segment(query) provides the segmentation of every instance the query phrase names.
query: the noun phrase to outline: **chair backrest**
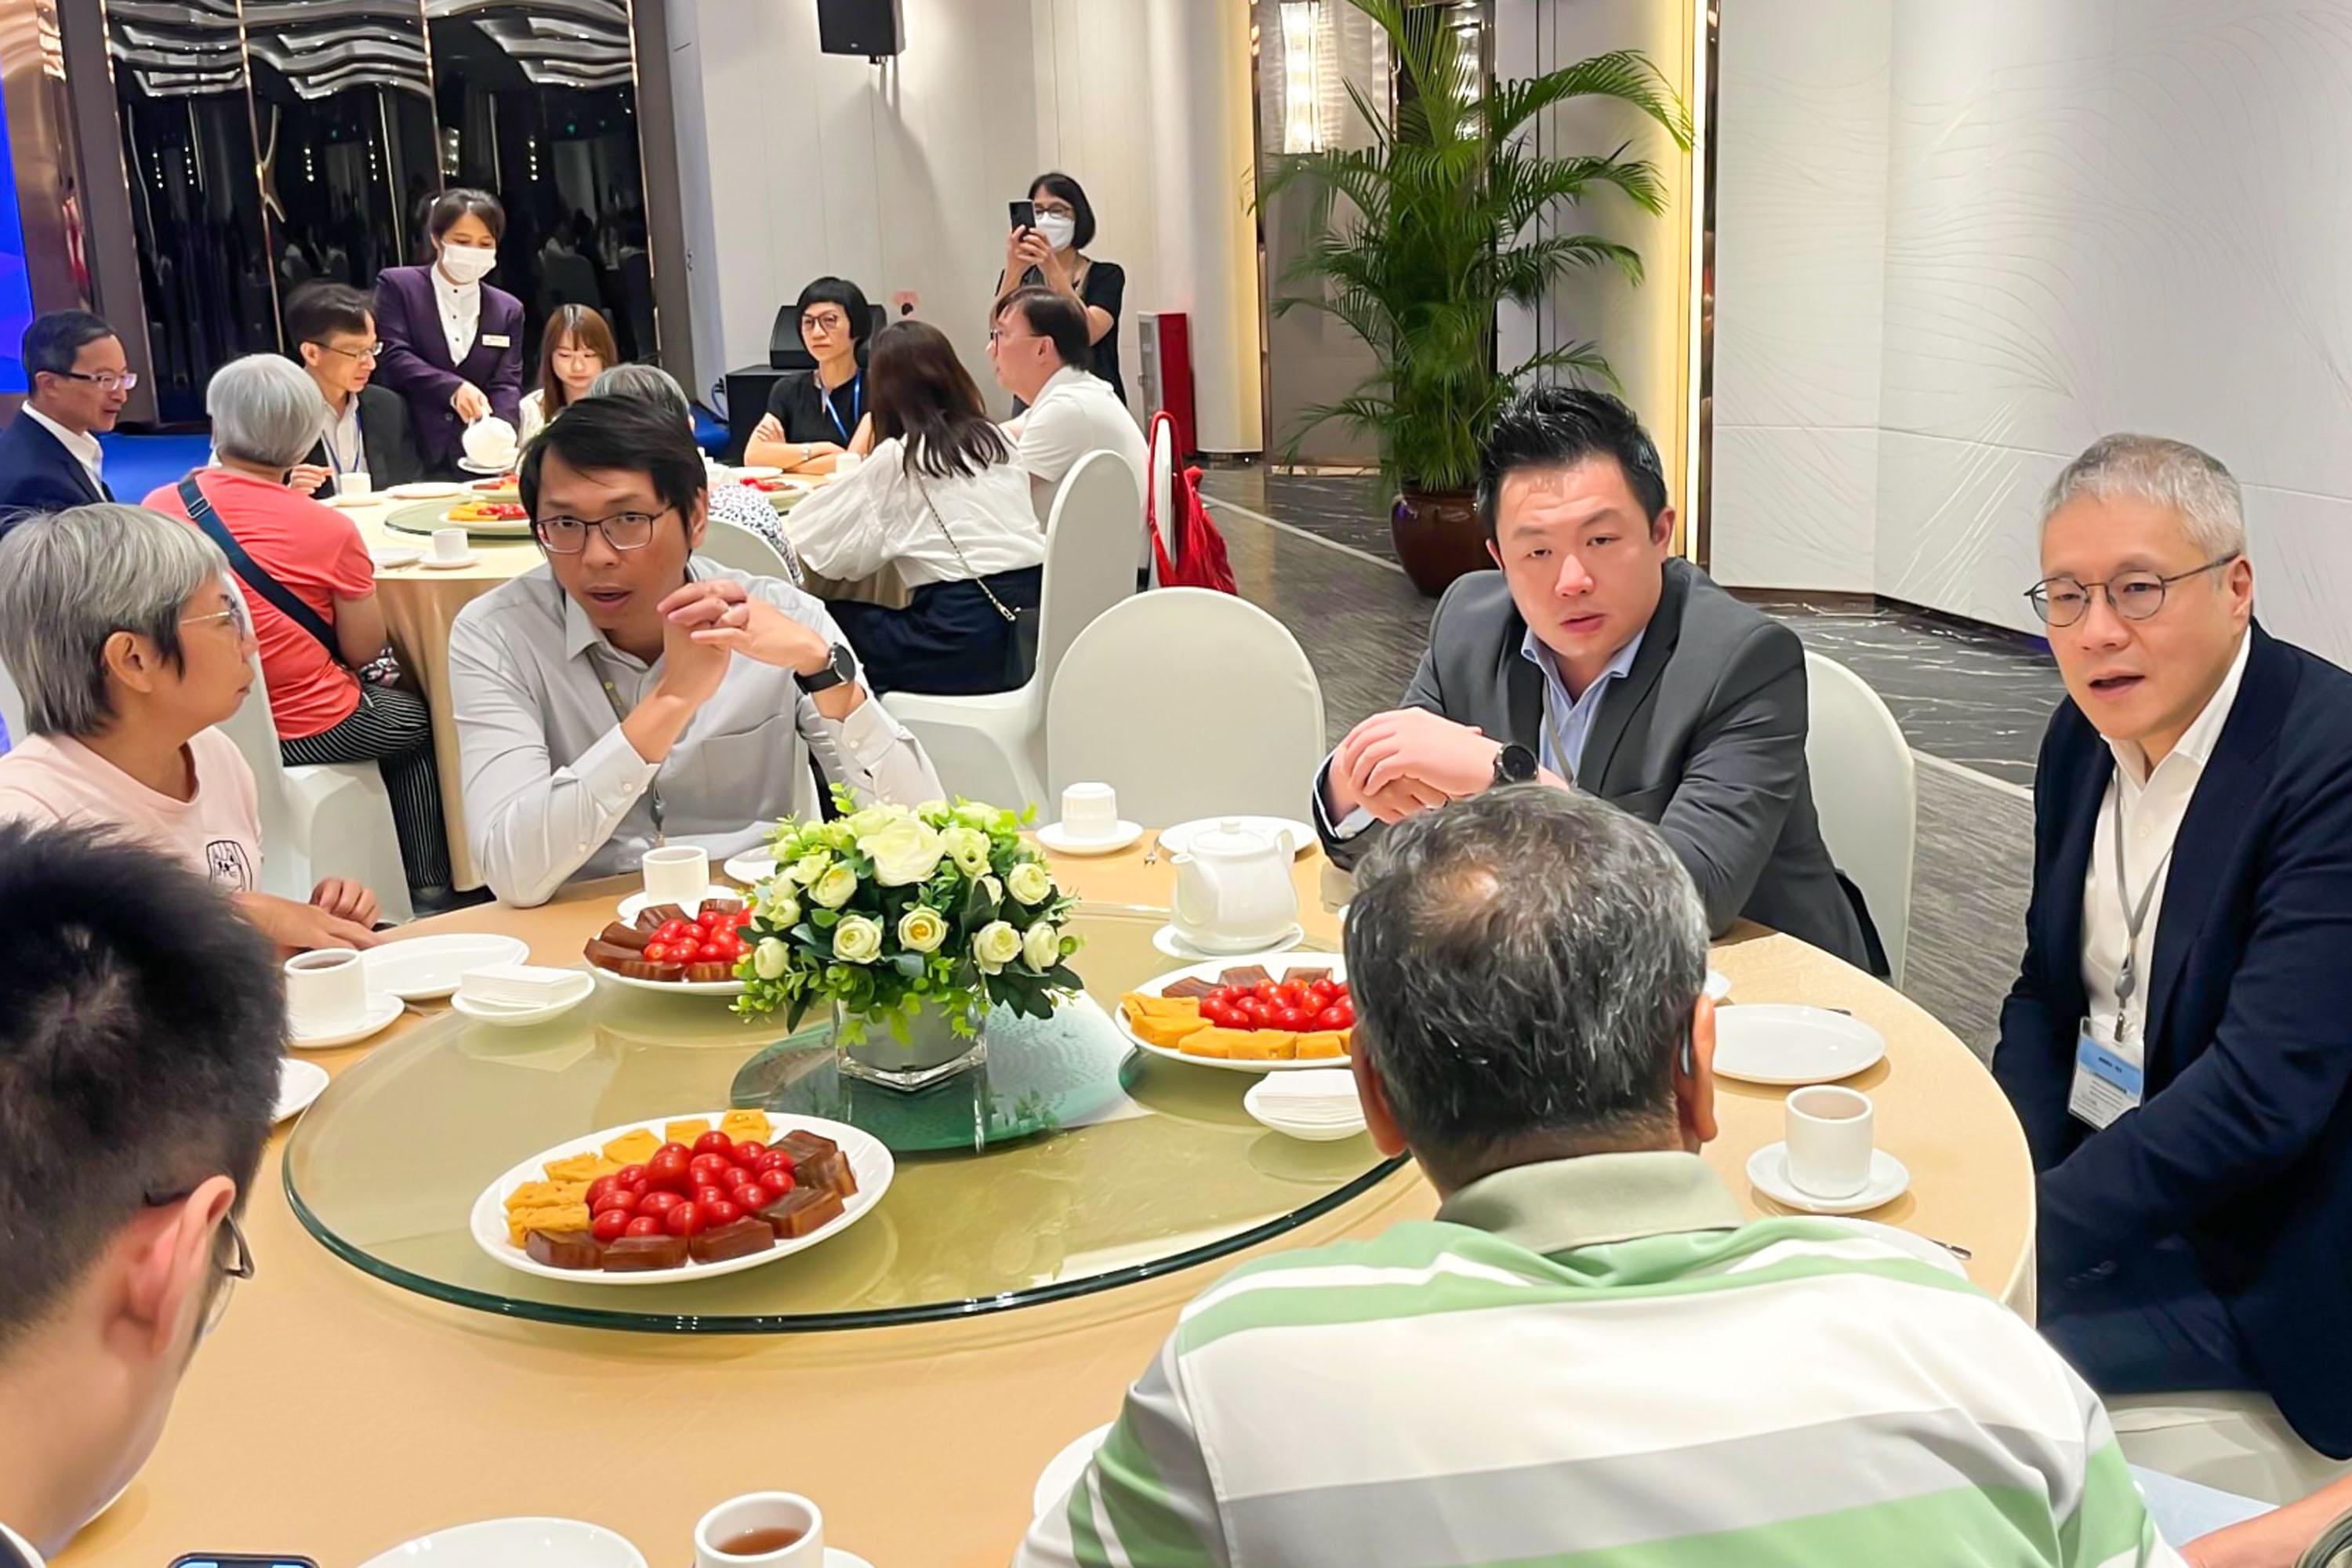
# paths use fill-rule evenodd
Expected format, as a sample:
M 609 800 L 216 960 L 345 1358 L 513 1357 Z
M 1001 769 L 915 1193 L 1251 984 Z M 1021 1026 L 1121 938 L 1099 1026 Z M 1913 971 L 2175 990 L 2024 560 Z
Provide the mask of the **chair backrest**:
M 1175 482 L 1176 462 L 1174 427 L 1172 421 L 1156 416 L 1150 427 L 1150 479 L 1152 502 L 1151 511 L 1161 546 L 1171 562 L 1176 559 L 1179 524 Z
M 263 858 L 261 890 L 297 900 L 308 900 L 311 889 L 301 882 L 301 867 L 296 857 L 284 853 L 269 854 L 268 846 L 288 846 L 293 841 L 288 778 L 263 672 L 257 658 L 251 660 L 252 686 L 236 712 L 215 727 L 234 742 L 255 776 Z M 280 886 L 279 877 L 292 879 Z
M 1133 596 L 1108 610 L 1080 634 L 1047 694 L 1048 802 L 1073 782 L 1107 782 L 1118 792 L 1121 816 L 1155 826 L 1223 814 L 1305 816 L 1307 793 L 1327 749 L 1320 683 L 1295 637 L 1267 612 L 1236 596 L 1197 588 L 1171 588 Z
M 788 566 L 777 548 L 745 525 L 714 514 L 707 517 L 705 535 L 697 553 L 732 569 L 788 583 L 793 581 Z
M 1806 656 L 1809 699 L 1808 771 L 1824 841 L 1836 866 L 1862 890 L 1887 953 L 1894 980 L 1899 984 L 1904 973 L 1912 889 L 1916 824 L 1916 765 L 1908 743 L 1891 712 L 1866 682 L 1839 663 L 1810 651 Z
M 1033 683 L 1038 691 L 1050 691 L 1055 673 L 1076 637 L 1102 613 L 1134 595 L 1137 572 L 1137 542 L 1142 505 L 1133 471 L 1118 454 L 1100 449 L 1084 456 L 1065 478 L 1049 515 L 1039 621 L 1038 652 Z

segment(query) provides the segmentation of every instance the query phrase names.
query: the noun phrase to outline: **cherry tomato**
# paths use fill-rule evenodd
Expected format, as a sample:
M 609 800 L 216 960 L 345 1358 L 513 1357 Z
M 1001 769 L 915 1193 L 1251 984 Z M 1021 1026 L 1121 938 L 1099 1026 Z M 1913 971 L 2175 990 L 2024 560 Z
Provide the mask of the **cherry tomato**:
M 1277 983 L 1268 980 L 1257 984 L 1252 990 L 1252 994 L 1258 1000 L 1268 1003 L 1277 1002 L 1280 997 L 1280 988 Z
M 650 1186 L 683 1193 L 690 1184 L 690 1156 L 682 1145 L 669 1145 L 657 1152 L 647 1163 L 647 1179 Z
M 772 1202 L 790 1193 L 797 1185 L 795 1174 L 789 1169 L 766 1172 L 761 1174 L 759 1184 L 767 1194 L 767 1201 Z
M 1331 1005 L 1337 994 L 1328 981 L 1318 981 L 1309 984 L 1306 991 L 1306 1000 L 1299 1005 L 1318 1013 Z
M 730 918 L 730 924 L 733 929 L 740 930 L 750 925 L 754 919 L 754 911 L 748 908 L 733 912 Z
M 732 1224 L 742 1218 L 745 1211 L 738 1202 L 723 1198 L 700 1206 L 707 1227 L 715 1228 Z
M 1281 1005 L 1295 1007 L 1301 1005 L 1305 999 L 1305 986 L 1298 982 L 1286 981 L 1277 985 L 1277 1000 Z
M 616 1209 L 608 1209 L 596 1215 L 592 1225 L 592 1233 L 597 1241 L 606 1243 L 618 1239 L 634 1221 L 635 1216 Z
M 1336 980 L 1331 983 L 1336 997 L 1341 999 L 1349 999 L 1352 993 L 1348 983 L 1343 980 Z
M 593 1214 L 603 1206 L 601 1200 L 608 1194 L 615 1189 L 615 1176 L 608 1174 L 592 1182 L 587 1192 L 586 1202 Z
M 664 1189 L 647 1192 L 639 1201 L 637 1212 L 642 1215 L 650 1215 L 657 1218 L 667 1215 L 670 1210 L 684 1204 L 686 1200 L 683 1194 Z
M 1271 999 L 1254 995 L 1244 1007 L 1254 1025 L 1264 1026 L 1270 1022 L 1275 1011 L 1275 1002 Z
M 664 923 L 655 933 L 655 940 L 672 944 L 694 930 L 690 922 L 681 920 L 673 920 Z
M 769 1201 L 758 1178 L 754 1177 L 738 1184 L 729 1192 L 728 1198 L 747 1212 L 757 1209 Z
M 719 1184 L 726 1172 L 733 1167 L 730 1161 L 725 1153 L 698 1152 L 691 1159 L 688 1169 L 695 1185 Z
M 712 945 L 719 950 L 730 960 L 740 959 L 745 951 L 744 943 L 731 931 L 722 931 L 714 934 Z
M 754 1168 L 763 1176 L 771 1171 L 780 1170 L 788 1174 L 796 1170 L 796 1162 L 789 1152 L 780 1148 L 771 1148 L 755 1162 Z
M 726 1188 L 715 1183 L 698 1186 L 690 1195 L 690 1201 L 699 1206 L 706 1205 L 710 1202 L 728 1196 Z
M 766 1144 L 754 1140 L 747 1140 L 735 1144 L 730 1156 L 735 1164 L 745 1169 L 754 1169 L 758 1160 L 768 1152 Z
M 1336 1003 L 1316 1016 L 1313 1021 L 1313 1027 L 1319 1031 L 1342 1031 L 1353 1027 L 1353 1010 L 1344 1003 Z
M 600 1201 L 590 1205 L 592 1214 L 615 1212 L 633 1215 L 639 1210 L 641 1194 L 625 1186 L 611 1191 Z
M 727 1133 L 714 1130 L 701 1134 L 692 1145 L 692 1152 L 696 1155 L 718 1154 L 724 1155 L 731 1152 L 734 1145 L 733 1141 Z
M 705 1227 L 705 1219 L 699 1205 L 688 1202 L 669 1210 L 664 1220 L 665 1228 L 671 1236 L 690 1237 L 700 1233 Z
M 640 1215 L 630 1220 L 625 1228 L 624 1235 L 632 1237 L 656 1236 L 664 1234 L 666 1227 L 663 1219 L 653 1215 Z
M 648 942 L 643 950 L 644 962 L 650 963 L 662 963 L 669 961 L 669 945 L 657 940 Z
M 1300 1007 L 1294 1005 L 1285 1005 L 1276 1009 L 1273 1020 L 1276 1027 L 1281 1030 L 1297 1032 L 1305 1029 L 1308 1026 L 1310 1016 Z
M 1203 1000 L 1202 1006 L 1202 1016 L 1213 1026 L 1229 1028 L 1233 1026 L 1229 1020 L 1232 1016 L 1228 1009 L 1212 1000 Z

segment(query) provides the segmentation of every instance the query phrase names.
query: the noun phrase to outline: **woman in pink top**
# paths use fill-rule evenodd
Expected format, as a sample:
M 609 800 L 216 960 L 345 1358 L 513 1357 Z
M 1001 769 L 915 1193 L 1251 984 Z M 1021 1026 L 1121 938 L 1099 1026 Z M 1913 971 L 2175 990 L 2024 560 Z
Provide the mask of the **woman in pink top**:
M 320 882 L 308 905 L 260 892 L 261 848 L 255 778 L 232 742 L 212 727 L 235 713 L 251 686 L 252 632 L 219 549 L 193 530 L 132 506 L 95 504 L 24 521 L 0 544 L 0 655 L 24 697 L 28 735 L 0 760 L 0 817 L 111 826 L 198 870 L 232 893 L 250 920 L 283 948 L 371 947 L 378 903 L 369 889 L 340 879 Z
M 447 889 L 450 871 L 428 710 L 415 692 L 363 683 L 354 672 L 383 653 L 387 634 L 368 552 L 350 517 L 286 487 L 286 475 L 320 439 L 324 407 L 307 372 L 275 355 L 253 355 L 225 365 L 206 386 L 218 465 L 155 489 L 144 501 L 153 510 L 199 522 L 215 540 L 233 541 L 251 563 L 236 563 L 259 644 L 268 703 L 289 765 L 374 761 L 386 781 L 410 888 L 429 906 Z M 253 581 L 254 570 L 267 575 L 307 613 L 299 616 L 279 608 Z M 203 506 L 191 507 L 190 487 Z

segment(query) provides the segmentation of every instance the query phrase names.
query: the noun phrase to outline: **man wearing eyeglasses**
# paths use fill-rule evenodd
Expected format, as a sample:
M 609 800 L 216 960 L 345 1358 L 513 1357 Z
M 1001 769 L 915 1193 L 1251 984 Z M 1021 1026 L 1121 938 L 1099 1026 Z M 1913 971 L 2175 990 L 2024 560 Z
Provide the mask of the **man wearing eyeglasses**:
M 30 391 L 20 414 L 0 435 L 0 535 L 25 516 L 114 499 L 102 476 L 103 453 L 97 434 L 112 430 L 139 378 L 129 367 L 122 344 L 106 321 L 87 312 L 70 310 L 37 316 L 23 335 L 21 355 Z
M 2352 1360 L 2340 1350 L 2352 1289 L 2352 1016 L 2343 984 L 2352 956 L 2352 675 L 2268 636 L 2252 617 L 2253 583 L 2238 485 L 2220 461 L 2174 440 L 2114 435 L 2093 446 L 2059 475 L 2044 500 L 2040 582 L 2030 592 L 2069 692 L 2048 727 L 2037 773 L 2034 883 L 2023 969 L 2005 1005 L 1994 1071 L 2021 1117 L 2039 1174 L 2041 1326 L 2104 1394 L 2228 1389 L 2268 1391 L 2303 1439 L 2334 1456 L 2352 1455 Z
M 336 490 L 341 475 L 364 473 L 373 490 L 422 479 L 425 472 L 411 432 L 405 400 L 399 394 L 371 383 L 380 354 L 370 295 L 346 284 L 315 280 L 293 291 L 287 307 L 287 334 L 320 392 L 324 405 L 320 443 L 289 475 L 289 487 L 309 494 Z
M 692 554 L 705 534 L 708 499 L 703 458 L 678 419 L 635 396 L 592 396 L 571 406 L 526 451 L 519 483 L 547 563 L 469 604 L 454 623 L 448 644 L 468 836 L 491 889 L 510 905 L 540 904 L 568 879 L 634 871 L 646 849 L 664 843 L 699 845 L 714 862 L 763 846 L 775 819 L 813 804 L 810 761 L 861 799 L 915 805 L 945 794 L 919 744 L 868 695 L 858 663 L 825 607 L 788 583 L 726 569 Z
M 199 877 L 143 847 L 80 827 L 0 824 L 0 907 L 9 923 L 0 979 L 0 1100 L 7 1118 L 0 1161 L 0 1562 L 39 1565 L 131 1480 L 154 1447 L 191 1356 L 227 1304 L 231 1282 L 255 1272 L 236 1218 L 256 1180 L 276 1100 L 286 1026 L 273 957 L 266 940 Z

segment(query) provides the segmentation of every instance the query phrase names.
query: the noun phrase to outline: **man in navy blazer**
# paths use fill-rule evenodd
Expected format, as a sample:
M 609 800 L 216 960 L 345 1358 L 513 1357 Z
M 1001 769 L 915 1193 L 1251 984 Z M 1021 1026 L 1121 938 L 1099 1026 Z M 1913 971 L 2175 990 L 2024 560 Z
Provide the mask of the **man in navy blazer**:
M 25 517 L 114 499 L 102 479 L 102 454 L 96 434 L 111 430 L 137 382 L 118 336 L 103 319 L 82 310 L 42 314 L 31 322 L 22 339 L 22 356 L 31 388 L 22 410 L 0 435 L 0 536 Z
M 2226 1389 L 2267 1391 L 2305 1441 L 2333 1457 L 2352 1456 L 2352 1362 L 2342 1344 L 2352 1288 L 2352 1027 L 2344 981 L 2352 964 L 2352 675 L 2266 634 L 2255 621 L 2239 488 L 2221 463 L 2181 443 L 2121 435 L 2097 442 L 2059 476 L 2045 501 L 2038 606 L 2070 695 L 2050 721 L 2037 772 L 2034 883 L 2022 971 L 2006 1004 L 1993 1069 L 2022 1122 L 2039 1175 L 2040 1318 L 2044 1331 L 2103 1394 Z
M 479 278 L 503 233 L 504 215 L 496 199 L 486 192 L 458 187 L 437 195 L 427 213 L 426 226 L 439 258 L 428 265 L 389 268 L 377 276 L 373 321 L 382 350 L 374 381 L 404 397 L 417 452 L 432 473 L 455 475 L 467 423 L 487 411 L 520 429 L 524 316 L 520 300 Z M 454 357 L 443 308 L 444 294 L 473 330 L 464 355 Z M 453 253 L 461 251 L 474 267 L 453 265 Z

